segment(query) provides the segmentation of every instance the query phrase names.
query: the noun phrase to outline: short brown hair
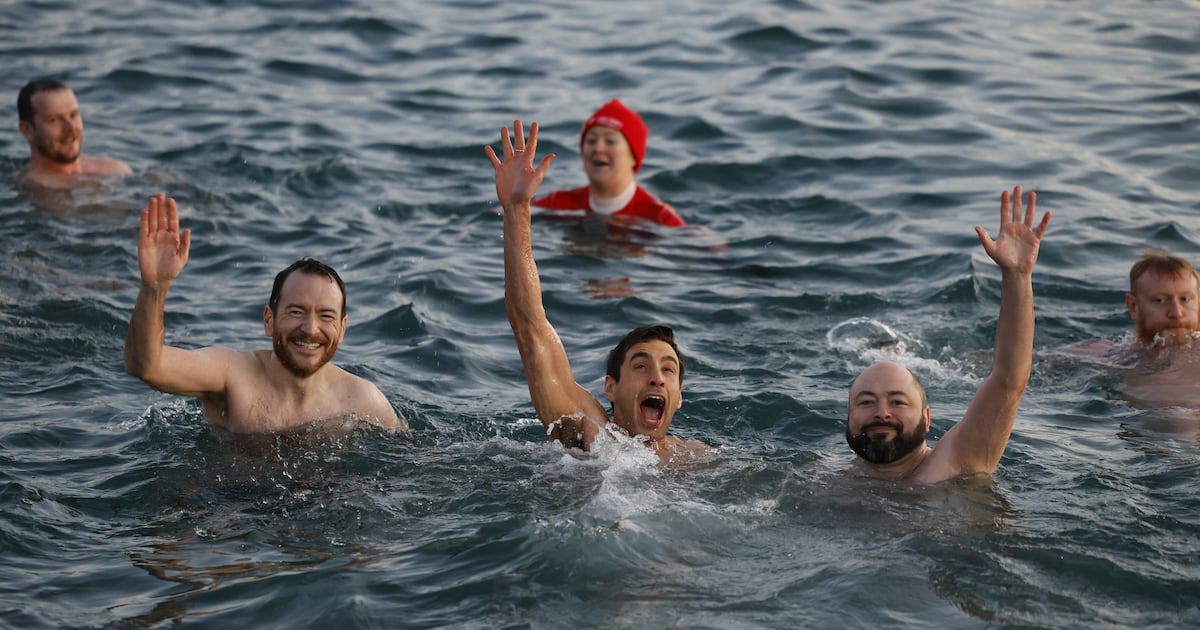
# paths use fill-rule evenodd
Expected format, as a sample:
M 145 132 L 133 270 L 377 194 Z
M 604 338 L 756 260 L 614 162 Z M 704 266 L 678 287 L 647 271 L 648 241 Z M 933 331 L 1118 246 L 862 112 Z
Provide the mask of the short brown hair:
M 683 357 L 676 345 L 672 328 L 662 325 L 637 327 L 625 335 L 609 353 L 607 363 L 607 375 L 612 377 L 615 381 L 619 381 L 621 367 L 630 348 L 639 343 L 657 340 L 667 343 L 675 353 L 679 361 L 679 382 L 681 386 L 685 370 Z
M 276 312 L 283 284 L 292 272 L 297 271 L 310 275 L 324 276 L 334 281 L 337 285 L 342 294 L 341 315 L 346 316 L 346 291 L 344 282 L 334 269 L 310 257 L 304 257 L 283 270 L 276 275 L 268 304 L 272 312 Z
M 1200 285 L 1200 277 L 1192 264 L 1184 258 L 1169 255 L 1164 252 L 1155 250 L 1147 250 L 1141 254 L 1141 258 L 1131 267 L 1129 277 L 1131 293 L 1135 292 L 1135 286 L 1137 279 L 1147 272 L 1151 271 L 1161 276 L 1172 277 L 1183 277 L 1189 273 Z
M 39 93 L 68 89 L 66 85 L 54 79 L 47 77 L 40 77 L 31 80 L 19 91 L 17 104 L 19 120 L 33 125 L 36 113 L 33 108 L 32 97 Z

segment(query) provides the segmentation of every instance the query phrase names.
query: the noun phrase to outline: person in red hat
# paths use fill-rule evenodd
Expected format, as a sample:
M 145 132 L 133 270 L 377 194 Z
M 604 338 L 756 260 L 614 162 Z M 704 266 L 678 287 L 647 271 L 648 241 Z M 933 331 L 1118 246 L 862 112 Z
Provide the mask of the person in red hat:
M 532 123 L 527 141 L 521 120 L 515 120 L 511 135 L 507 127 L 501 129 L 500 152 L 488 145 L 484 150 L 494 169 L 496 193 L 503 210 L 504 303 L 523 366 L 533 406 L 551 439 L 566 447 L 592 451 L 623 437 L 633 438 L 654 451 L 662 464 L 684 463 L 709 453 L 709 447 L 699 440 L 682 438 L 669 432 L 674 416 L 683 404 L 684 360 L 670 327 L 659 325 L 642 326 L 627 333 L 609 353 L 603 393 L 611 408 L 607 411 L 600 399 L 576 381 L 566 349 L 545 311 L 540 275 L 533 254 L 531 228 L 531 202 L 554 159 L 554 153 L 537 159 L 539 124 Z
M 581 155 L 589 184 L 580 188 L 556 191 L 531 201 L 534 206 L 561 211 L 584 211 L 589 214 L 601 214 L 620 219 L 638 218 L 670 227 L 685 226 L 685 222 L 675 210 L 636 183 L 635 175 L 642 167 L 647 143 L 648 129 L 641 117 L 618 100 L 614 98 L 594 112 L 583 125 L 580 140 Z

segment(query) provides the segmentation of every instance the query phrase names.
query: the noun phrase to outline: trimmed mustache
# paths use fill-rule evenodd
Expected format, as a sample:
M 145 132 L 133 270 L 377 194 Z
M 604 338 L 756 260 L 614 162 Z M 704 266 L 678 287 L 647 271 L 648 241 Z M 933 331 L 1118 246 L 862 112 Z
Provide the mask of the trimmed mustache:
M 890 428 L 899 433 L 903 433 L 903 425 L 898 422 L 881 421 L 876 421 L 863 425 L 860 429 L 860 434 L 865 434 L 870 430 L 877 427 L 886 428 Z

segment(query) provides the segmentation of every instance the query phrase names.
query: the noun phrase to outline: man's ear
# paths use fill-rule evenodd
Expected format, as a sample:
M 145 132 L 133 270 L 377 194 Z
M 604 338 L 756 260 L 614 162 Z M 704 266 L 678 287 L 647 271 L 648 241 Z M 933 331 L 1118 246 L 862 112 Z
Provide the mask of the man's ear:
M 29 122 L 24 120 L 19 120 L 19 130 L 22 135 L 27 139 L 25 140 L 32 142 L 33 133 L 34 131 L 32 126 Z
M 615 402 L 615 389 L 617 382 L 611 375 L 605 375 L 605 382 L 604 391 L 606 399 L 610 402 Z
M 1137 302 L 1135 296 L 1131 293 L 1126 293 L 1125 298 L 1125 303 L 1128 311 L 1132 319 L 1136 321 L 1137 317 Z
M 926 406 L 923 411 L 923 416 L 924 426 L 926 433 L 930 429 L 931 423 L 931 408 L 928 406 Z
M 271 310 L 270 306 L 264 307 L 263 315 L 264 331 L 267 337 L 272 337 L 273 321 L 273 313 Z

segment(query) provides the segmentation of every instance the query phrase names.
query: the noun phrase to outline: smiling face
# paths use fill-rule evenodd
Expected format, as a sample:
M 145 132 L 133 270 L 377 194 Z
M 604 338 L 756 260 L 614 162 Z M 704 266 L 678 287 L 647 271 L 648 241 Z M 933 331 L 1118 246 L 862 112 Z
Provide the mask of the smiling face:
M 900 459 L 923 445 L 930 425 L 930 411 L 925 401 L 923 389 L 912 373 L 902 365 L 890 362 L 882 362 L 865 369 L 851 385 L 846 434 L 847 441 L 856 454 L 872 464 L 887 464 Z
M 83 124 L 76 97 L 72 90 L 65 88 L 42 91 L 33 95 L 30 100 L 33 110 L 33 121 L 22 120 L 19 124 L 21 132 L 30 144 L 31 151 L 34 157 L 62 164 L 72 164 L 79 160 L 82 148 Z
M 1134 322 L 1137 335 L 1141 341 L 1152 344 L 1157 336 L 1167 341 L 1182 342 L 1189 340 L 1194 331 L 1200 330 L 1200 287 L 1195 276 L 1184 272 L 1173 274 L 1147 270 L 1138 277 L 1133 284 L 1132 291 L 1126 295 L 1126 306 Z
M 620 366 L 619 379 L 607 374 L 605 381 L 605 396 L 613 404 L 613 421 L 631 435 L 644 435 L 655 441 L 663 439 L 667 433 L 674 414 L 682 405 L 681 390 L 682 361 L 669 343 L 658 338 L 634 343 L 626 352 Z
M 634 180 L 636 162 L 633 152 L 624 135 L 616 129 L 601 125 L 595 125 L 588 130 L 582 141 L 581 154 L 591 188 L 600 198 L 610 198 L 623 193 Z
M 344 293 L 332 278 L 322 275 L 296 271 L 289 274 L 282 283 L 277 304 L 264 309 L 264 325 L 267 335 L 272 338 L 274 351 L 283 366 L 295 375 L 302 378 L 310 376 L 332 360 L 344 335 L 347 318 L 341 308 Z

